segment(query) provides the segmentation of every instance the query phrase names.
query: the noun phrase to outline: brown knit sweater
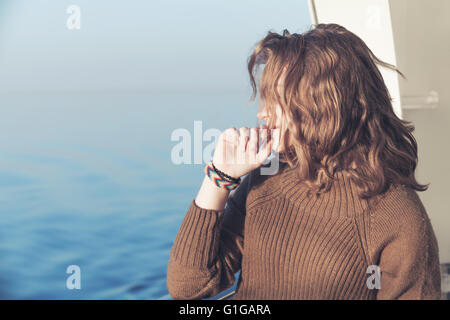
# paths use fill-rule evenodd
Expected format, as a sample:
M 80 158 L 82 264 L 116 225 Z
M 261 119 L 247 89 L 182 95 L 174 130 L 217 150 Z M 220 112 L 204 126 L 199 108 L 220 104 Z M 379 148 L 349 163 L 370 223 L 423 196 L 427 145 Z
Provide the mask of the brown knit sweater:
M 338 172 L 337 177 L 330 191 L 317 197 L 313 195 L 307 196 L 307 186 L 296 178 L 295 169 L 282 162 L 278 174 L 271 176 L 261 176 L 259 168 L 247 175 L 239 187 L 231 194 L 223 211 L 208 210 L 199 207 L 192 201 L 178 232 L 171 251 L 167 272 L 167 284 L 170 295 L 175 299 L 197 299 L 214 296 L 233 285 L 236 272 L 241 271 L 234 299 L 440 299 L 440 273 L 437 241 L 428 216 L 416 192 L 402 185 L 392 185 L 386 193 L 365 201 L 358 197 L 356 187 L 343 171 Z M 380 286 L 376 286 L 376 267 L 367 272 L 370 265 L 378 266 L 381 275 Z

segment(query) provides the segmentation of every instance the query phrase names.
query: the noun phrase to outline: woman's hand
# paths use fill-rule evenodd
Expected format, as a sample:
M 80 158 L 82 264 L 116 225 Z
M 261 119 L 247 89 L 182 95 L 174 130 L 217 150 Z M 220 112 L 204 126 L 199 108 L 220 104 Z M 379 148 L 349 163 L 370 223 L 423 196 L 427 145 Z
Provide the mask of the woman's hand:
M 239 132 L 234 128 L 230 128 L 222 132 L 217 143 L 213 158 L 213 162 L 217 169 L 234 178 L 238 178 L 247 174 L 253 170 L 261 166 L 270 154 L 272 146 L 272 138 L 267 127 L 254 128 L 240 127 Z M 266 144 L 258 151 L 258 150 L 265 140 Z
M 277 133 L 273 134 L 269 134 L 267 127 L 255 128 L 250 129 L 243 127 L 238 131 L 234 128 L 227 129 L 221 134 L 217 143 L 213 158 L 213 162 L 217 169 L 234 178 L 242 177 L 260 166 L 267 158 L 271 153 L 273 137 L 277 137 Z M 215 210 L 224 210 L 225 205 L 230 191 L 224 188 L 219 188 L 206 176 L 205 176 L 201 187 L 194 202 L 201 208 Z M 267 141 L 265 145 L 262 144 Z

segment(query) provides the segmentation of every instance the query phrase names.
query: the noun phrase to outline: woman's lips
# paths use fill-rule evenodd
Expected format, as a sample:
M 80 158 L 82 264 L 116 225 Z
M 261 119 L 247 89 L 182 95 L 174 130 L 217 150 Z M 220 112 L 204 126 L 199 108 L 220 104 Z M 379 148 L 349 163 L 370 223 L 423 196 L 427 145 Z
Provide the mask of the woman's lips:
M 268 127 L 268 126 L 264 124 L 260 126 L 261 129 L 265 129 L 272 130 L 280 129 L 280 127 L 276 126 L 272 127 Z

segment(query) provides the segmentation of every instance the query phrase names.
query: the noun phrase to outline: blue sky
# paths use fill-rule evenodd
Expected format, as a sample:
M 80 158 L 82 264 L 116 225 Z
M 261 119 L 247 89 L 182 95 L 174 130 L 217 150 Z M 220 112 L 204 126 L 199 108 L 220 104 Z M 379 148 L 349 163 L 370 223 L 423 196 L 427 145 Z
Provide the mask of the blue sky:
M 102 91 L 147 92 L 160 91 L 195 92 L 205 90 L 227 92 L 250 90 L 245 67 L 246 60 L 254 44 L 270 30 L 280 32 L 284 27 L 293 32 L 302 32 L 311 26 L 306 0 L 266 1 L 239 1 L 235 0 L 219 1 L 194 0 L 190 1 L 144 0 L 119 1 L 96 0 L 0 0 L 0 92 L 59 92 Z M 81 30 L 70 30 L 66 29 L 67 7 L 73 3 L 81 8 Z

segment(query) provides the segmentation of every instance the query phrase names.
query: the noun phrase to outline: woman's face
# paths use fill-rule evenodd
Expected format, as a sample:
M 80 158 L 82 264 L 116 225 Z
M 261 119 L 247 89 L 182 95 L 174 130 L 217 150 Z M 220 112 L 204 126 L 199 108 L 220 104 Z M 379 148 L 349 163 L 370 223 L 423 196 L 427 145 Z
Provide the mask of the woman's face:
M 280 131 L 288 129 L 289 122 L 285 115 L 283 115 L 282 109 L 279 103 L 275 104 L 275 115 L 268 114 L 270 113 L 264 102 L 260 100 L 259 102 L 260 106 L 257 115 L 257 119 L 264 121 L 268 126 L 270 122 L 269 120 L 273 120 L 274 125 L 270 128 L 272 135 L 273 140 L 273 144 L 272 149 L 276 152 L 280 152 L 284 151 L 284 145 L 283 141 L 284 133 Z M 284 94 L 284 81 L 285 77 L 284 74 L 280 78 L 277 87 L 278 94 L 281 96 Z M 270 118 L 273 116 L 276 118 L 274 119 Z M 285 67 L 284 70 L 288 70 Z
M 274 151 L 279 152 L 283 151 L 283 144 L 279 137 L 284 137 L 281 133 L 282 125 L 287 122 L 282 115 L 281 107 L 278 103 L 275 107 L 276 112 L 274 121 L 275 125 L 267 129 L 271 130 L 273 141 L 273 145 L 272 147 Z M 262 121 L 264 121 L 267 126 L 270 122 L 272 115 L 269 114 L 267 109 L 263 103 L 262 103 L 257 114 L 257 118 Z M 284 127 L 287 128 L 286 124 Z

